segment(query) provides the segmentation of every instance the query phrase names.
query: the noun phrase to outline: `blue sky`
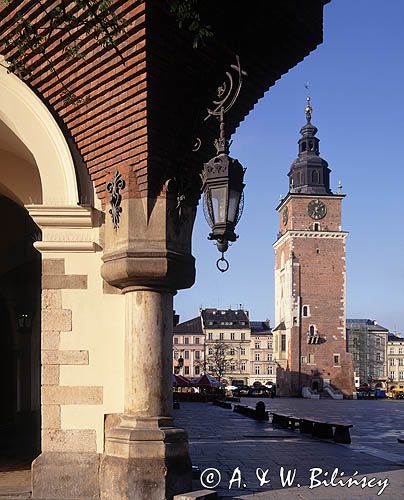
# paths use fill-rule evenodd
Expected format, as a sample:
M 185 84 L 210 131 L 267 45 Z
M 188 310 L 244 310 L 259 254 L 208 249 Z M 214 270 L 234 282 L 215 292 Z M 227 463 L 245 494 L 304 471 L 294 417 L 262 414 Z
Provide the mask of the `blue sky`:
M 222 274 L 216 270 L 215 263 L 219 254 L 213 243 L 207 240 L 209 229 L 199 205 L 193 238 L 193 253 L 197 260 L 197 278 L 194 287 L 179 292 L 175 299 L 175 307 L 182 320 L 195 316 L 199 306 L 225 308 L 241 304 L 250 311 L 250 317 L 257 320 L 274 319 L 274 251 L 272 247 L 278 230 L 278 213 L 274 210 L 280 195 L 287 192 L 287 173 L 296 155 L 300 128 L 305 122 L 304 110 L 306 93 L 304 82 L 310 82 L 313 111 L 312 121 L 319 130 L 321 156 L 327 160 L 331 169 L 331 182 L 334 192 L 341 179 L 346 198 L 343 204 L 343 228 L 350 233 L 347 244 L 347 317 L 372 318 L 392 330 L 404 332 L 404 39 L 403 30 L 404 4 L 402 0 L 379 1 L 375 0 L 335 0 L 325 6 L 324 43 L 276 83 L 259 102 L 234 135 L 231 155 L 239 159 L 247 169 L 244 214 L 237 228 L 239 239 L 227 252 L 231 270 Z

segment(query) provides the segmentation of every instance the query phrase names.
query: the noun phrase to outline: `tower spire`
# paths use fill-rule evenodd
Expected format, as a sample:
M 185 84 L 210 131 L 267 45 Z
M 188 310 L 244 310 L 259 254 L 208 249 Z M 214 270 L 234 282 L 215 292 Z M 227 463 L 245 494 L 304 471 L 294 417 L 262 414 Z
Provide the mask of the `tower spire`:
M 330 170 L 326 161 L 320 157 L 319 146 L 319 140 L 316 136 L 318 129 L 311 122 L 312 114 L 311 97 L 309 91 L 309 86 L 307 82 L 305 86 L 307 93 L 305 110 L 306 124 L 300 129 L 301 137 L 298 142 L 299 146 L 298 157 L 292 164 L 289 174 L 289 192 L 297 194 L 331 194 L 329 174 Z
M 309 82 L 306 82 L 305 87 L 307 91 L 306 103 L 305 112 L 307 121 L 307 125 L 311 123 L 312 110 L 311 103 L 311 99 L 309 89 Z

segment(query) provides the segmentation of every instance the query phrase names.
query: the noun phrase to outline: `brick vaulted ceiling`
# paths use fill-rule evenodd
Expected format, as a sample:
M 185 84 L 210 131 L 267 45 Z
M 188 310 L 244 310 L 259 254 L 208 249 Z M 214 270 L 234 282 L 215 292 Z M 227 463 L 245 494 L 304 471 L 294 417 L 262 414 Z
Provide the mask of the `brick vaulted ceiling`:
M 33 73 L 26 81 L 52 112 L 74 150 L 78 169 L 86 167 L 99 197 L 104 200 L 106 180 L 118 169 L 126 177 L 129 188 L 123 192 L 123 196 L 158 196 L 168 178 L 196 179 L 202 164 L 214 154 L 213 139 L 217 134 L 217 122 L 213 118 L 205 122 L 206 110 L 216 96 L 217 87 L 224 79 L 225 73 L 238 54 L 243 68 L 247 73 L 238 102 L 226 116 L 226 129 L 231 135 L 261 97 L 281 76 L 300 61 L 322 41 L 323 6 L 329 0 L 312 0 L 308 3 L 297 0 L 205 0 L 198 3 L 204 23 L 210 25 L 213 35 L 204 45 L 194 50 L 190 33 L 177 27 L 176 21 L 170 13 L 168 0 L 114 0 L 112 4 L 115 11 L 123 14 L 128 23 L 126 34 L 117 40 L 124 64 L 113 49 L 100 48 L 90 36 L 84 42 L 85 59 L 67 62 L 62 52 L 61 33 L 54 34 L 49 55 L 57 72 L 57 77 L 41 57 L 31 62 Z M 18 13 L 24 11 L 34 23 L 44 22 L 37 0 L 15 1 L 1 7 L 0 42 L 11 28 Z M 90 97 L 87 104 L 66 105 L 61 94 L 62 87 L 60 80 L 79 97 Z M 191 152 L 196 136 L 203 140 L 199 152 Z M 0 50 L 6 58 L 12 56 L 13 49 L 2 44 Z M 51 0 L 41 0 L 49 7 L 56 3 Z

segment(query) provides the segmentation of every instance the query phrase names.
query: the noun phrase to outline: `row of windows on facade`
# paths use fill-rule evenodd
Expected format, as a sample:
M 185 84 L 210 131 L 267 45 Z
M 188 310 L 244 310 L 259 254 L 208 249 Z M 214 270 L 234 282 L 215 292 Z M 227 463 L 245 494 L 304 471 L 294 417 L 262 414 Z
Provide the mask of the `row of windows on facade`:
M 390 346 L 389 353 L 390 354 L 396 354 L 395 348 L 391 347 Z M 396 353 L 400 354 L 403 354 L 403 348 L 398 348 L 398 352 Z
M 375 355 L 375 361 L 380 362 L 384 362 L 384 357 L 381 352 L 376 352 Z M 352 356 L 354 361 L 360 361 L 361 358 L 359 353 L 355 352 L 351 354 L 353 355 Z
M 196 344 L 200 344 L 200 338 L 198 337 L 183 337 L 183 343 L 186 344 L 192 344 L 192 343 Z M 180 343 L 179 341 L 179 337 L 174 337 L 174 344 L 176 344 Z M 193 342 L 191 341 L 194 340 Z
M 310 353 L 306 356 L 302 356 L 301 358 L 302 364 L 315 364 L 315 355 Z M 333 354 L 333 362 L 335 366 L 339 366 L 340 364 L 340 354 Z
M 291 184 L 293 188 L 294 182 L 295 182 L 297 187 L 305 184 L 305 176 L 303 172 L 299 172 L 295 175 L 294 179 L 291 179 Z M 314 184 L 320 184 L 321 179 L 321 175 L 320 174 L 317 170 L 313 170 L 311 174 L 311 183 Z
M 375 342 L 377 347 L 380 347 L 385 344 L 385 343 L 384 339 L 380 338 L 381 337 L 376 337 L 376 338 Z M 360 345 L 361 343 L 359 338 L 355 337 L 354 339 L 353 337 L 353 346 L 356 347 L 360 347 Z
M 194 357 L 196 360 L 200 360 L 202 351 L 197 350 L 192 352 L 194 352 Z M 184 358 L 185 359 L 190 359 L 190 351 L 186 350 L 183 352 Z M 178 359 L 180 357 L 180 353 L 178 351 L 174 351 L 174 359 Z
M 201 359 L 201 351 L 195 350 L 197 351 L 193 351 L 195 354 L 195 359 Z M 229 348 L 229 355 L 233 356 L 237 353 L 235 348 Z M 190 351 L 186 350 L 184 352 L 184 359 L 189 359 L 190 355 Z M 255 360 L 260 362 L 261 358 L 261 353 L 255 353 Z M 214 355 L 214 349 L 210 346 L 208 349 L 208 355 Z M 267 361 L 272 361 L 273 359 L 272 353 L 267 353 Z M 240 348 L 240 355 L 246 355 L 246 348 Z M 174 351 L 174 359 L 178 359 L 179 355 L 178 351 Z M 220 355 L 225 355 L 225 349 L 220 349 L 219 352 Z
M 216 334 L 209 332 L 207 338 L 208 336 L 208 340 L 224 340 L 228 338 L 223 332 Z M 198 337 L 194 337 L 194 341 L 192 343 L 193 337 L 189 337 L 185 336 L 183 338 L 183 343 L 186 344 L 190 344 L 195 343 L 196 344 L 200 344 L 200 338 Z M 243 332 L 240 334 L 240 338 L 238 338 L 237 334 L 231 331 L 230 336 L 230 340 L 240 340 L 245 341 L 246 339 L 246 334 L 247 333 Z M 180 342 L 180 337 L 175 336 L 174 339 L 174 344 L 179 344 Z
M 193 338 L 183 336 L 183 343 L 187 345 L 193 343 L 200 344 L 200 337 L 194 337 L 194 342 L 192 342 Z M 216 339 L 221 340 L 225 340 L 225 333 L 219 333 Z M 230 340 L 238 340 L 236 334 L 237 333 L 230 333 Z M 213 340 L 216 338 L 211 331 L 208 335 L 208 340 Z M 255 348 L 258 349 L 263 348 L 260 342 L 255 342 Z M 174 344 L 180 344 L 180 337 L 174 337 Z M 272 350 L 272 341 L 267 341 L 267 348 Z M 245 333 L 240 333 L 240 340 L 246 340 Z
M 393 358 L 389 360 L 389 365 L 392 366 L 404 366 L 404 358 Z
M 399 373 L 399 377 L 398 380 L 404 380 L 404 371 L 400 371 Z M 392 371 L 390 373 L 390 378 L 394 380 L 395 380 L 396 374 L 396 372 Z
M 218 323 L 221 325 L 226 326 L 231 326 L 235 324 L 234 322 L 230 321 L 223 321 Z M 246 322 L 245 321 L 241 321 L 236 323 L 241 326 L 246 326 Z M 212 326 L 216 323 L 213 321 L 208 321 L 207 324 L 208 326 Z M 222 311 L 222 314 L 225 314 L 225 311 Z
M 191 375 L 190 366 L 185 366 L 183 367 L 184 371 L 184 375 Z M 201 374 L 201 370 L 199 366 L 195 366 L 194 369 L 194 375 L 199 375 Z
M 273 365 L 270 365 L 266 367 L 266 375 L 270 375 L 274 374 L 274 369 Z M 259 365 L 255 365 L 255 372 L 256 376 L 261 374 L 261 366 Z M 246 371 L 246 363 L 241 363 L 240 368 L 241 371 Z M 211 372 L 215 371 L 214 370 L 214 365 L 210 364 L 208 366 L 208 370 Z M 230 371 L 236 371 L 236 365 L 230 365 Z

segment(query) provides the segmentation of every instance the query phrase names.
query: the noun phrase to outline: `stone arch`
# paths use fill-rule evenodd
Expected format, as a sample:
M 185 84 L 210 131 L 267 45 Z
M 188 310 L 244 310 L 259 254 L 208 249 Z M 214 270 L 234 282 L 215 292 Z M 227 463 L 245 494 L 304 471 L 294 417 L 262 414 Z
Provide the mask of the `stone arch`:
M 77 206 L 79 199 L 78 188 L 74 163 L 67 143 L 63 134 L 52 115 L 46 107 L 28 86 L 15 75 L 7 71 L 6 67 L 0 64 L 0 148 L 7 157 L 7 163 L 15 166 L 11 169 L 16 175 L 11 177 L 0 175 L 0 192 L 21 204 L 40 204 L 58 206 Z M 29 200 L 24 182 L 25 178 L 18 174 L 22 171 L 31 178 L 33 194 Z M 15 182 L 17 176 L 20 182 Z

